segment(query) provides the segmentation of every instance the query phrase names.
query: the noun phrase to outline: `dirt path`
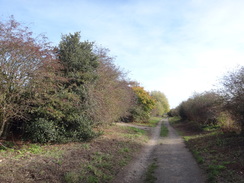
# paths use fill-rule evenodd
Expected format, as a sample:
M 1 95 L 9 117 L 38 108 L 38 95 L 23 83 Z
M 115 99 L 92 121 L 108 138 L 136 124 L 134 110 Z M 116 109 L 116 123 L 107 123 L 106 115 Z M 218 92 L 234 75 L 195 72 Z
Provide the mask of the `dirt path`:
M 190 152 L 185 147 L 185 145 L 181 137 L 178 136 L 176 132 L 169 124 L 167 119 L 163 119 L 155 128 L 152 128 L 152 135 L 150 140 L 141 153 L 136 159 L 123 169 L 113 183 L 143 183 L 145 179 L 145 173 L 149 165 L 156 160 L 157 168 L 154 175 L 157 178 L 156 183 L 205 183 L 203 174 L 196 163 Z M 160 130 L 162 123 L 168 127 L 169 133 L 167 137 L 160 137 Z
M 118 175 L 115 180 L 112 181 L 112 183 L 142 183 L 143 175 L 145 173 L 150 162 L 152 152 L 156 146 L 160 137 L 160 130 L 162 122 L 161 120 L 155 128 L 137 126 L 135 125 L 127 124 L 123 123 L 118 125 L 129 126 L 131 126 L 136 127 L 147 130 L 150 130 L 151 137 L 149 141 L 141 152 L 142 153 L 138 154 L 137 158 L 135 159 L 122 170 Z

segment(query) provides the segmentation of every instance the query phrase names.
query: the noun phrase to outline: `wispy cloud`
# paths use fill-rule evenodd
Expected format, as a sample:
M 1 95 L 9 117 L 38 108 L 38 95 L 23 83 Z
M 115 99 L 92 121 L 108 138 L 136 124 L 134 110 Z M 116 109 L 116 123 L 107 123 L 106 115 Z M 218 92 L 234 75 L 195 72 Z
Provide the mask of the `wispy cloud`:
M 200 91 L 209 90 L 216 81 L 227 69 L 236 65 L 244 63 L 244 34 L 244 13 L 243 9 L 244 5 L 244 0 L 183 0 L 153 0 L 149 1 L 145 0 L 120 0 L 116 1 L 108 0 L 101 1 L 97 0 L 72 0 L 68 1 L 62 0 L 43 1 L 21 0 L 1 0 L 0 5 L 1 15 L 6 16 L 14 14 L 17 20 L 34 23 L 33 30 L 38 33 L 42 32 L 46 32 L 48 37 L 56 44 L 59 42 L 61 33 L 66 34 L 70 32 L 81 31 L 84 39 L 88 39 L 111 49 L 111 54 L 117 56 L 116 63 L 127 70 L 131 71 L 130 77 L 140 82 L 148 90 L 160 90 L 168 96 L 172 108 L 188 97 L 195 91 Z

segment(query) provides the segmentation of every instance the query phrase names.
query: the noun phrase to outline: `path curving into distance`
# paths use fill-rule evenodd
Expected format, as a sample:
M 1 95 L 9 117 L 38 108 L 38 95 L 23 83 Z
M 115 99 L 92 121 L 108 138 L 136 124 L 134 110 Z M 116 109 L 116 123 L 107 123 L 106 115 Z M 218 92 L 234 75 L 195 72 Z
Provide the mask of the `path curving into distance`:
M 158 166 L 155 170 L 154 176 L 156 177 L 155 183 L 205 183 L 205 178 L 203 172 L 201 171 L 192 155 L 186 147 L 183 140 L 177 133 L 170 125 L 167 119 L 163 119 L 158 123 L 157 127 L 151 129 L 152 133 L 151 137 L 149 141 L 137 158 L 124 168 L 112 182 L 113 183 L 143 183 L 145 179 L 145 175 L 147 168 L 151 163 L 156 162 L 157 166 Z M 160 129 L 162 124 L 168 128 L 169 132 L 167 137 L 160 137 Z

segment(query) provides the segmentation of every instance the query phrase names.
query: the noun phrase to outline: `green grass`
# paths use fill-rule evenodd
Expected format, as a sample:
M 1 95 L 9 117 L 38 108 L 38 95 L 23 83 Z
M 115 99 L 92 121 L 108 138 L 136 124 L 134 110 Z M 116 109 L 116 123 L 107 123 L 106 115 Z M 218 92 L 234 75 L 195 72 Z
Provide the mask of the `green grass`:
M 145 130 L 134 127 L 128 127 L 126 128 L 130 129 L 130 132 L 131 130 L 133 134 L 138 134 L 142 135 L 146 134 L 146 131 Z
M 171 124 L 182 122 L 181 121 L 180 122 L 181 118 L 177 116 L 173 116 L 175 117 L 171 117 L 170 116 L 169 121 Z
M 156 127 L 158 123 L 162 118 L 160 117 L 152 117 L 149 119 L 149 123 L 151 127 Z
M 219 175 L 222 171 L 226 169 L 226 166 L 224 165 L 211 164 L 207 166 L 209 167 L 207 169 L 208 175 L 208 182 L 216 182 L 216 177 L 219 176 Z
M 142 126 L 155 127 L 156 127 L 159 122 L 162 118 L 163 117 L 152 117 L 147 121 L 149 122 L 134 122 L 134 124 Z
M 161 125 L 160 136 L 163 137 L 167 137 L 168 136 L 168 132 L 169 132 L 167 127 L 163 124 Z
M 156 158 L 152 161 L 154 162 L 150 164 L 147 170 L 146 175 L 145 182 L 148 183 L 154 183 L 157 179 L 154 175 L 154 173 L 157 167 L 158 167 L 157 163 L 157 159 Z
M 122 135 L 122 136 L 127 138 L 131 140 L 132 141 L 134 141 L 134 139 L 141 138 L 144 142 L 148 141 L 148 139 L 147 132 L 145 130 L 134 127 L 121 127 L 121 128 L 128 130 L 128 132 L 123 134 Z
M 20 147 L 12 145 L 0 150 L 0 154 L 1 156 L 10 157 L 10 156 L 14 159 L 27 158 L 33 155 L 41 155 L 47 157 L 51 157 L 55 159 L 60 159 L 63 154 L 63 151 L 60 149 L 56 147 L 47 149 L 48 145 L 44 145 L 36 144 L 33 143 L 33 144 L 24 145 Z M 5 144 L 9 144 L 12 142 L 5 142 Z
M 66 172 L 64 176 L 64 181 L 67 183 L 78 183 L 80 178 L 78 173 L 74 172 Z
M 48 181 L 53 182 L 61 182 L 74 183 L 79 182 L 94 183 L 98 182 L 107 183 L 112 181 L 122 167 L 128 164 L 138 153 L 148 139 L 148 132 L 144 130 L 133 127 L 116 126 L 115 125 L 103 130 L 106 132 L 101 136 L 91 141 L 84 143 L 50 144 L 43 145 L 27 143 L 21 146 L 11 142 L 2 142 L 6 148 L 2 147 L 0 150 L 1 167 L 0 172 L 0 182 L 25 182 L 27 179 L 31 181 L 40 180 L 46 180 L 47 175 L 51 175 Z M 33 175 L 33 179 L 30 177 L 27 178 L 27 175 Z M 24 169 L 20 167 L 25 167 Z
M 192 153 L 194 157 L 199 164 L 202 164 L 204 162 L 204 158 L 202 157 L 200 152 L 196 150 L 192 150 Z

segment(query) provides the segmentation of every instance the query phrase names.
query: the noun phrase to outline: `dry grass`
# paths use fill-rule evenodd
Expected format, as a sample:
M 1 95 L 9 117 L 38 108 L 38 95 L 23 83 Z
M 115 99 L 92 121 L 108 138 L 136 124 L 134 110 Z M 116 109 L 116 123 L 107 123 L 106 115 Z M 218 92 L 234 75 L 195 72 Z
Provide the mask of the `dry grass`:
M 204 130 L 196 130 L 192 123 L 188 122 L 180 122 L 172 124 L 180 133 L 184 137 L 187 146 L 192 152 L 200 166 L 204 169 L 208 176 L 208 182 L 216 182 L 227 183 L 232 182 L 239 183 L 244 182 L 244 137 L 233 133 L 223 133 L 220 129 Z
M 88 182 L 92 183 L 99 182 L 111 182 L 112 180 L 120 170 L 124 166 L 138 153 L 147 140 L 147 133 L 135 130 L 132 128 L 126 127 L 112 126 L 104 130 L 104 134 L 91 142 L 83 143 L 72 143 L 56 145 L 47 145 L 43 146 L 30 144 L 19 147 L 15 146 L 11 148 L 0 150 L 0 182 L 47 182 L 51 183 L 58 182 Z

